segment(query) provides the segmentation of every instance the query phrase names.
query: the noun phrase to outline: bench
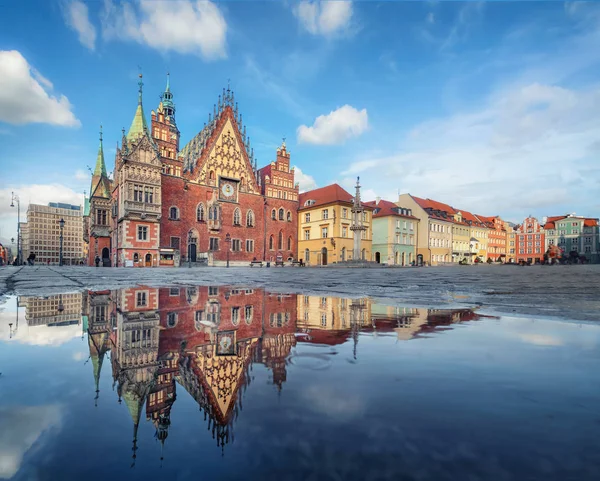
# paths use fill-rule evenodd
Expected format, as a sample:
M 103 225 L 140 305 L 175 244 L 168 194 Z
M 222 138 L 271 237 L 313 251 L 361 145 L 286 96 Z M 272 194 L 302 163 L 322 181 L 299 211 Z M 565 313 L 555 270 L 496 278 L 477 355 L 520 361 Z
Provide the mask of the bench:
M 291 262 L 292 266 L 299 267 L 304 267 L 305 265 L 303 261 L 302 261 L 295 260 Z
M 251 260 L 250 267 L 255 267 L 253 266 L 258 265 L 259 267 L 263 267 L 263 262 L 261 261 L 252 261 Z
M 281 266 L 283 267 L 284 266 L 284 262 L 283 260 L 279 261 L 279 260 L 275 262 L 275 266 Z

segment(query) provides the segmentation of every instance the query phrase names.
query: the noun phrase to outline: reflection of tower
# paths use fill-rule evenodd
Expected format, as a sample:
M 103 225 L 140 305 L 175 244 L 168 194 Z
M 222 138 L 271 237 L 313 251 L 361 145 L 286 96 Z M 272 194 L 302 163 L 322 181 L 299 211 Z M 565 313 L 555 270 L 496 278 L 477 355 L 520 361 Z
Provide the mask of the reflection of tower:
M 351 211 L 352 215 L 352 223 L 350 229 L 354 233 L 353 259 L 357 260 L 361 259 L 361 238 L 366 228 L 363 223 L 364 210 L 360 198 L 360 189 L 359 178 L 357 176 L 356 191 Z
M 266 335 L 262 342 L 262 359 L 265 366 L 272 369 L 273 375 L 273 382 L 277 387 L 278 391 L 281 391 L 283 383 L 287 380 L 286 359 L 290 352 L 292 347 L 296 345 L 296 338 L 293 332 L 274 335 Z
M 106 353 L 110 350 L 110 319 L 109 315 L 110 291 L 101 291 L 99 292 L 91 292 L 87 295 L 88 301 L 88 316 L 84 316 L 87 320 L 88 343 L 91 361 L 92 361 L 96 395 L 95 400 L 95 406 L 99 397 L 99 380 L 104 357 Z
M 159 345 L 160 321 L 158 310 L 158 289 L 146 288 L 133 288 L 120 291 L 118 304 L 115 346 L 113 357 L 113 375 L 117 381 L 119 397 L 124 400 L 133 421 L 133 467 L 135 463 L 137 447 L 137 433 L 142 410 L 149 392 L 156 380 L 156 374 L 158 367 L 158 349 Z
M 357 348 L 358 340 L 360 329 L 364 320 L 366 306 L 364 300 L 365 299 L 353 299 L 350 308 L 350 315 L 351 333 L 353 341 L 353 357 L 356 361 L 357 355 Z

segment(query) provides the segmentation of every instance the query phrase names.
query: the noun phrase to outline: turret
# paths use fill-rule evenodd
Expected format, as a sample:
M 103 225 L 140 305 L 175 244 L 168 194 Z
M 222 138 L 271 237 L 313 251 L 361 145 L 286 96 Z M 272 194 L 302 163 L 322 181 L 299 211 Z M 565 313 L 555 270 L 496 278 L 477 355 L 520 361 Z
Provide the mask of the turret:
M 90 193 L 90 197 L 94 195 L 96 189 L 99 182 L 101 181 L 102 177 L 107 177 L 107 173 L 104 159 L 103 146 L 103 142 L 102 125 L 100 125 L 99 141 L 99 145 L 98 149 L 97 158 L 94 171 L 92 177 Z

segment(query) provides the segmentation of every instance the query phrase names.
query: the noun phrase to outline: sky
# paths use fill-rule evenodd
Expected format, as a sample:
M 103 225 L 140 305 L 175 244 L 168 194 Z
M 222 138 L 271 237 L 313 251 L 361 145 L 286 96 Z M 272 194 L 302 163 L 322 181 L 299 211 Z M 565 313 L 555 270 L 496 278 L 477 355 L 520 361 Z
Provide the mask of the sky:
M 11 208 L 11 191 L 19 195 L 23 219 L 28 203 L 67 202 L 81 205 L 96 158 L 101 123 L 108 172 L 114 169 L 115 148 L 123 127 L 129 128 L 137 103 L 138 73 L 143 73 L 145 114 L 156 108 L 169 71 L 182 147 L 201 129 L 224 87 L 232 87 L 260 167 L 270 163 L 284 136 L 302 190 L 337 182 L 351 192 L 358 176 L 363 187 L 363 200 L 396 199 L 401 192 L 442 201 L 458 209 L 518 222 L 529 214 L 539 217 L 569 213 L 595 217 L 600 215 L 600 4 L 580 2 L 313 1 L 81 0 L 0 0 L 3 27 L 0 31 L 0 242 L 16 235 L 16 208 Z

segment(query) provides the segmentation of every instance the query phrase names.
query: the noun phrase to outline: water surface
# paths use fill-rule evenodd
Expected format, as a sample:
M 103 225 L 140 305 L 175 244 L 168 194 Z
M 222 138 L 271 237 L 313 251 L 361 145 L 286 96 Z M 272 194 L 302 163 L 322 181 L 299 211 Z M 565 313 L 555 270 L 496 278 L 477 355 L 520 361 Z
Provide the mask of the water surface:
M 439 310 L 382 305 L 371 299 L 272 294 L 262 290 L 215 286 L 211 287 L 146 287 L 9 299 L 0 316 L 0 479 L 30 480 L 185 479 L 370 480 L 518 479 L 573 480 L 600 479 L 600 382 L 599 325 L 556 320 L 487 316 L 469 309 Z

